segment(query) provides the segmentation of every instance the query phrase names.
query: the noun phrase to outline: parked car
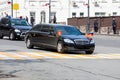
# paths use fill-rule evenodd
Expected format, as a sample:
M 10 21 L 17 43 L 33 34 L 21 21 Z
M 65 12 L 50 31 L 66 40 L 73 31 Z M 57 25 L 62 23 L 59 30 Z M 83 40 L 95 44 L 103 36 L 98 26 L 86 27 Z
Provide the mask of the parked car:
M 10 40 L 13 40 L 18 38 L 19 39 L 24 38 L 26 31 L 30 30 L 32 28 L 29 24 L 25 19 L 14 18 L 10 19 L 6 17 L 4 17 L 0 19 L 0 36 L 1 40 L 4 36 L 8 36 Z
M 61 53 L 69 50 L 76 50 L 85 51 L 87 55 L 88 54 L 92 54 L 94 52 L 95 44 L 93 38 L 85 36 L 85 34 L 84 34 L 78 29 L 74 26 L 67 25 L 55 24 L 38 24 L 34 26 L 31 30 L 26 33 L 25 38 L 26 47 L 29 48 L 33 48 L 34 46 L 38 46 L 47 48 L 51 48 L 55 49 L 59 52 Z

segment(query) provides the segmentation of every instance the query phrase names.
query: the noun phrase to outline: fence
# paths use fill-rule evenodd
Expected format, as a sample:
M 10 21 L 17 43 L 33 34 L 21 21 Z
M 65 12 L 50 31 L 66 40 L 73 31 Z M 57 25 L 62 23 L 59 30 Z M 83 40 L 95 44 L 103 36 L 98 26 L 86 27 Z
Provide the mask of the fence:
M 109 17 L 90 17 L 90 31 L 93 32 L 94 32 L 94 20 L 97 19 L 98 21 L 98 33 L 101 34 L 113 34 L 112 25 L 112 21 L 113 17 L 115 17 L 117 24 L 117 32 L 116 30 L 117 34 L 120 34 L 120 16 L 111 16 Z M 87 22 L 87 17 L 77 17 L 75 18 L 68 18 L 68 25 L 73 25 L 80 29 L 82 32 L 86 32 Z

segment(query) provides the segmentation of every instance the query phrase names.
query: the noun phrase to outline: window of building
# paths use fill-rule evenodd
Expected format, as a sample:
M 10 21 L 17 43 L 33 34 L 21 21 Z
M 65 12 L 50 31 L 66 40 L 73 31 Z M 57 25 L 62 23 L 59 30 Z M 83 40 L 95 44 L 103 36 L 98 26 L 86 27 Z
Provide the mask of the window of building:
M 95 17 L 102 17 L 106 15 L 106 13 L 104 12 L 95 12 Z
M 84 13 L 82 12 L 80 12 L 80 17 L 84 17 Z
M 53 19 L 56 14 L 56 12 L 51 12 L 51 19 Z
M 74 1 L 73 0 L 72 6 L 75 8 L 79 7 L 78 6 L 76 2 Z
M 76 12 L 73 12 L 72 15 L 72 17 L 76 17 Z
M 94 6 L 96 7 L 100 7 L 99 6 L 98 2 L 94 2 Z
M 117 12 L 113 12 L 113 16 L 116 16 L 117 14 Z
M 53 21 L 54 17 L 55 15 L 56 17 L 56 12 L 51 12 L 51 21 Z
M 120 3 L 120 0 L 112 0 L 112 3 Z
M 32 17 L 34 20 L 34 24 L 35 22 L 35 12 L 30 12 L 30 17 L 31 23 L 32 25 L 32 20 L 33 22 Z
M 101 14 L 100 12 L 101 16 L 105 16 L 105 12 L 101 12 Z
M 40 14 L 41 14 L 41 23 L 45 23 L 46 14 L 43 10 Z
M 95 17 L 99 17 L 100 13 L 99 12 L 95 12 Z

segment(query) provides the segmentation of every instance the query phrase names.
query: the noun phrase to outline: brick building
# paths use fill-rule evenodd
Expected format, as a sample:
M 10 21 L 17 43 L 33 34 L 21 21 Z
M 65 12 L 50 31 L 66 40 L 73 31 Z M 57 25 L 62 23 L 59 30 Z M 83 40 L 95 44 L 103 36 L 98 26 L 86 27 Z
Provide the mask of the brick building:
M 93 32 L 95 31 L 93 31 L 94 25 L 94 20 L 97 19 L 98 21 L 98 29 L 99 33 L 106 34 L 112 34 L 113 33 L 112 28 L 112 21 L 113 17 L 115 17 L 117 24 L 117 33 L 119 33 L 120 31 L 120 16 L 111 16 L 107 17 L 90 17 L 90 31 Z M 69 25 L 73 25 L 79 28 L 81 31 L 86 32 L 87 23 L 88 19 L 87 17 L 81 17 L 83 18 L 79 17 L 77 18 L 68 18 L 68 23 Z

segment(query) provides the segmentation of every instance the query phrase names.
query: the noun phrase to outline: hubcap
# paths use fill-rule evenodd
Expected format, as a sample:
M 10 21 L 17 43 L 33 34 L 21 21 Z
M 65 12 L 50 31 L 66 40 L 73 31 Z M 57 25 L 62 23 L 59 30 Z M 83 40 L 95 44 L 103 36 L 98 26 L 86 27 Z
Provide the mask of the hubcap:
M 28 48 L 30 45 L 30 41 L 31 40 L 27 39 L 27 43 L 26 44 Z
M 58 43 L 58 47 L 56 48 L 58 48 L 58 52 L 61 52 L 62 48 L 62 44 L 60 43 Z
M 10 34 L 10 39 L 13 39 L 13 33 Z

